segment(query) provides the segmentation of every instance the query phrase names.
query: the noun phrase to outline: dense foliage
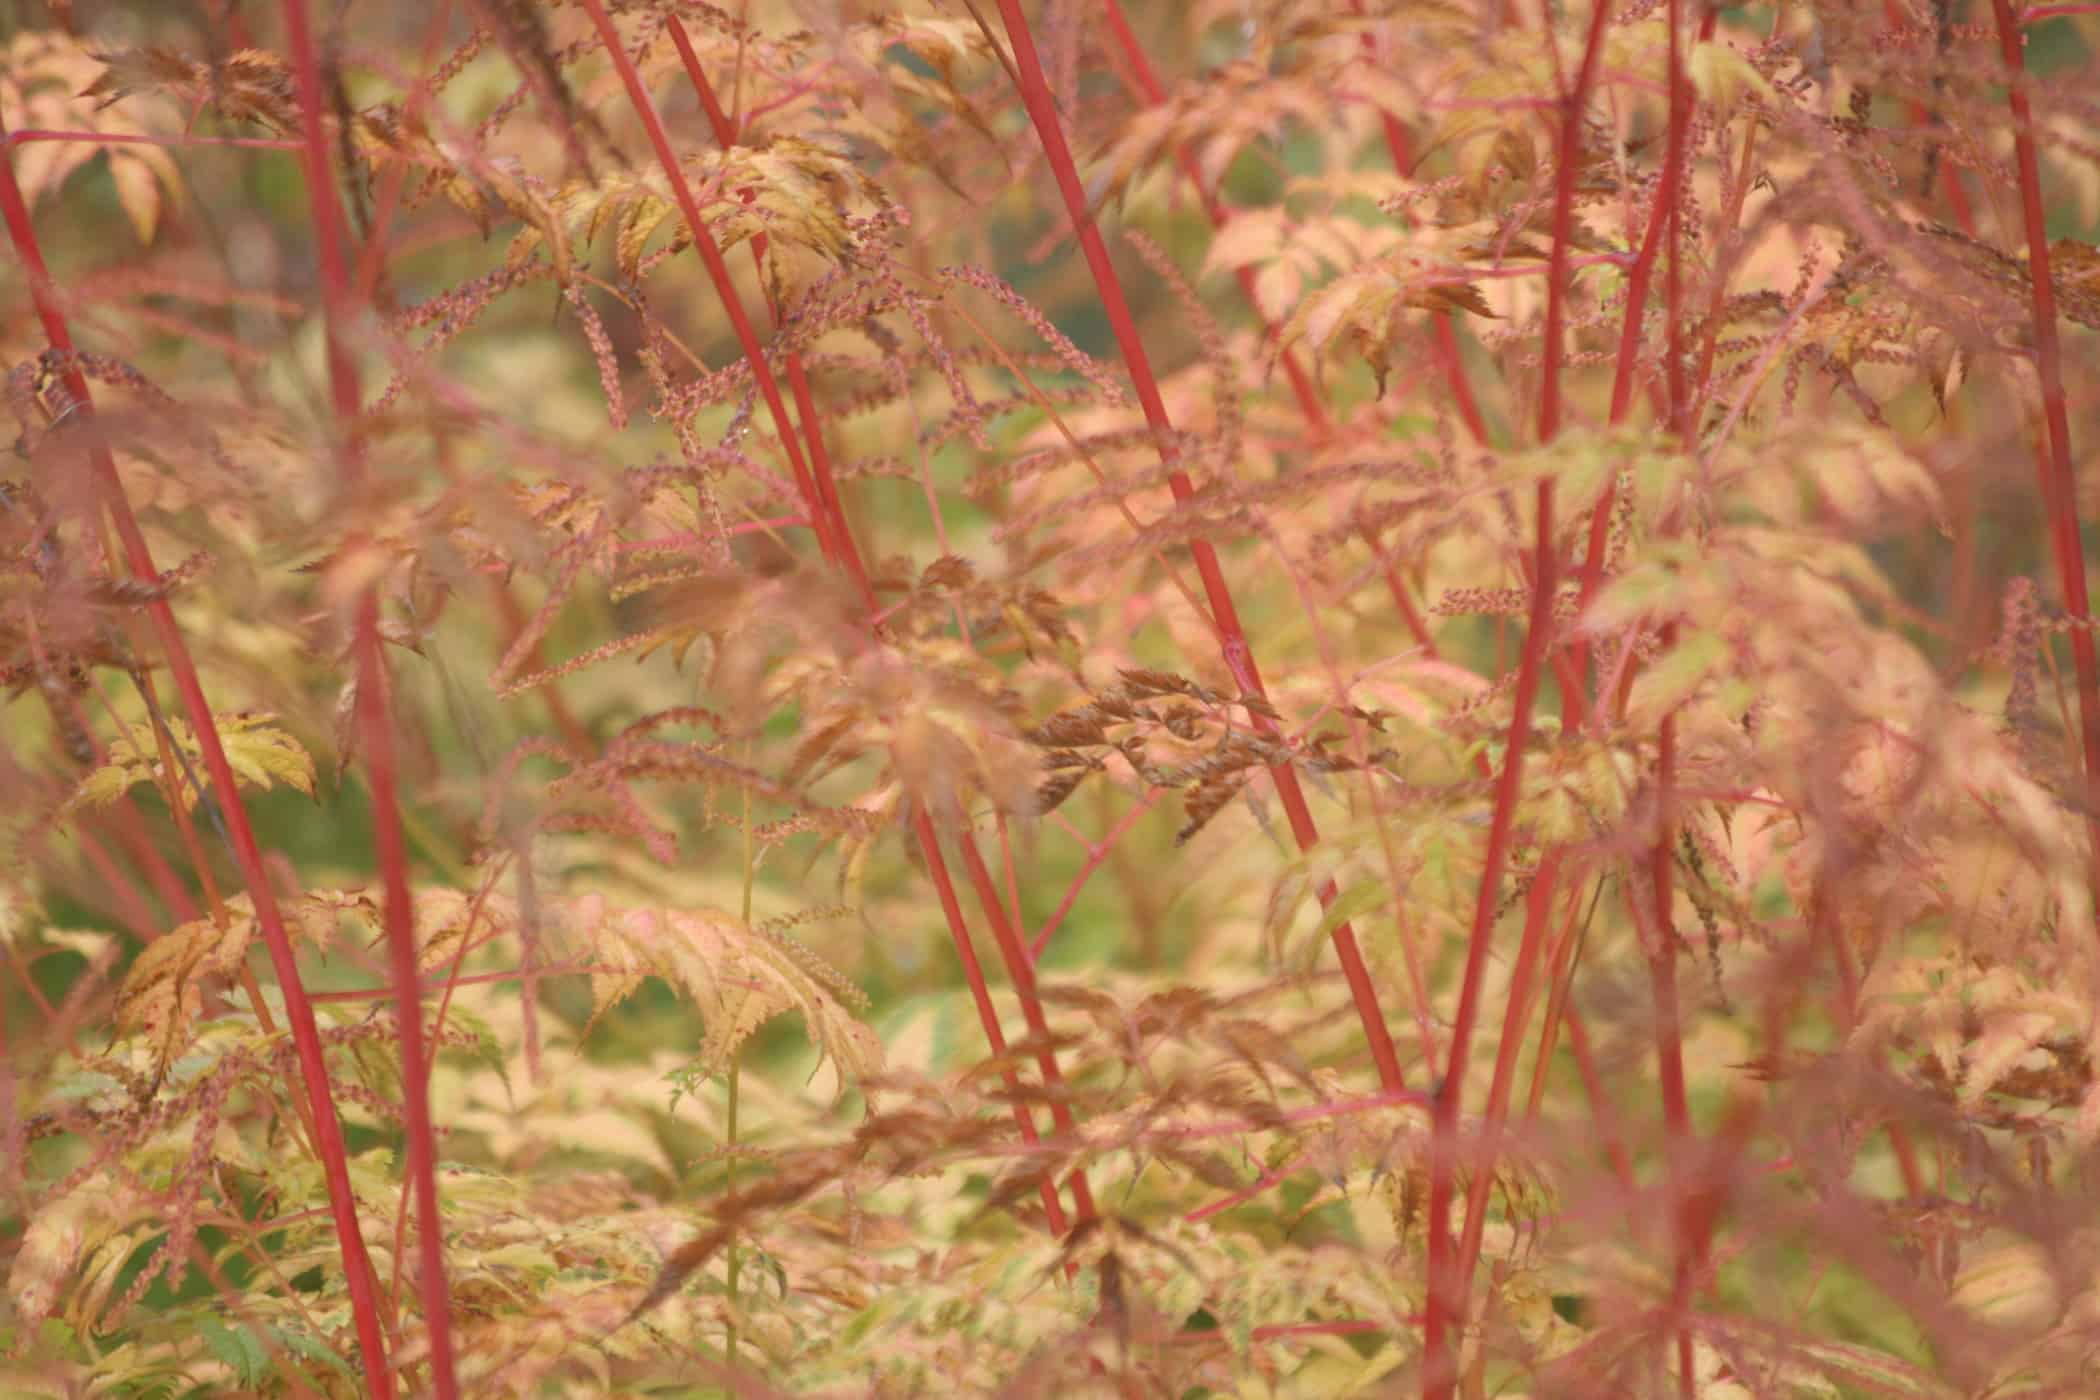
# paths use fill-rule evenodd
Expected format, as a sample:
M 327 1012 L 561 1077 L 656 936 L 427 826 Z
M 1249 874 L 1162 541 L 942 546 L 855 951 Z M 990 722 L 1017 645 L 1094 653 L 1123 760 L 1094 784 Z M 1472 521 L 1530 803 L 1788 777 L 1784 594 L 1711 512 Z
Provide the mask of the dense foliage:
M 2100 807 L 2100 682 L 2085 580 L 2100 329 L 2100 6 L 1983 0 L 1164 0 L 746 0 L 43 2 L 0 16 L 1 357 L 15 437 L 0 471 L 0 1017 L 0 1393 L 49 1396 L 772 1395 L 2054 1396 L 2100 1393 Z

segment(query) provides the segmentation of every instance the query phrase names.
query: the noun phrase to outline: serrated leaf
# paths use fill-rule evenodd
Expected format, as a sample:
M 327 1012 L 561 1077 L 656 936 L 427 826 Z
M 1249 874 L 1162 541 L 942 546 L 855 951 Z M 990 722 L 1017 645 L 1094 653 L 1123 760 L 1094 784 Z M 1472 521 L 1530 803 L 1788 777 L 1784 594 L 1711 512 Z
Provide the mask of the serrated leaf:
M 117 1237 L 147 1208 L 127 1185 L 103 1175 L 42 1205 L 34 1212 L 20 1237 L 8 1276 L 8 1294 L 15 1310 L 24 1320 L 39 1322 L 56 1312 L 67 1281 L 84 1262 Z M 119 1267 L 130 1252 L 129 1245 L 113 1252 Z M 66 1308 L 72 1316 L 77 1297 Z
M 693 998 L 708 1028 L 697 1059 L 704 1074 L 721 1070 L 748 1036 L 775 1015 L 800 1011 L 813 1042 L 840 1067 L 843 1077 L 862 1078 L 881 1069 L 882 1044 L 847 1006 L 865 1003 L 853 986 L 794 939 L 754 929 L 722 911 L 615 907 L 599 895 L 586 895 L 553 902 L 549 921 L 562 924 L 566 936 L 587 946 L 598 969 L 592 976 L 594 1019 L 631 993 L 650 975 L 662 978 Z
M 186 808 L 195 808 L 199 795 L 190 778 L 203 781 L 205 765 L 201 747 L 184 717 L 170 717 L 167 738 L 178 759 L 172 779 L 162 769 L 158 746 L 150 732 L 135 728 L 111 742 L 100 765 L 87 775 L 67 800 L 66 808 L 109 805 L 140 782 L 152 782 L 164 792 L 174 790 Z M 311 797 L 317 796 L 315 763 L 296 739 L 275 725 L 272 712 L 254 711 L 215 715 L 212 721 L 238 784 L 264 792 L 281 782 Z
M 1676 644 L 1637 676 L 1627 705 L 1627 722 L 1645 731 L 1654 728 L 1662 719 L 1688 701 L 1732 655 L 1727 641 L 1712 631 L 1700 630 L 1680 634 Z
M 203 984 L 207 979 L 229 977 L 241 964 L 257 925 L 251 908 L 230 909 L 223 929 L 207 917 L 189 922 L 149 944 L 132 965 L 116 998 L 115 1021 L 120 1031 L 145 1037 L 162 1069 L 188 1046 L 190 1030 L 201 1008 Z
M 1770 100 L 1774 97 L 1771 86 L 1742 53 L 1727 42 L 1717 39 L 1695 44 L 1686 60 L 1685 71 L 1697 94 L 1726 115 L 1748 95 Z
M 232 1370 L 242 1385 L 253 1385 L 269 1373 L 268 1356 L 259 1339 L 244 1326 L 228 1326 L 215 1318 L 206 1317 L 199 1320 L 198 1328 L 207 1348 L 213 1356 Z

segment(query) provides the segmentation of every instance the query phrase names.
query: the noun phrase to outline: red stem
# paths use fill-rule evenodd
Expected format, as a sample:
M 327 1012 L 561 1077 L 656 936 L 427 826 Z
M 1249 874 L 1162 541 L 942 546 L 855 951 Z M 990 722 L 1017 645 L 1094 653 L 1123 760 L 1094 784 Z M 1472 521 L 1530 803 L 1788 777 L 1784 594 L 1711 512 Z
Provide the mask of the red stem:
M 1166 92 L 1128 23 L 1119 0 L 1104 0 L 1104 12 L 1112 35 L 1129 64 L 1134 87 L 1148 104 L 1155 107 L 1165 102 Z M 1286 348 L 1279 358 L 1302 412 L 1316 436 L 1324 438 L 1332 432 L 1332 425 L 1311 378 L 1293 351 Z M 1217 194 L 1204 185 L 1196 155 L 1186 144 L 1177 147 L 1173 157 L 1196 194 L 1213 229 L 1221 229 L 1231 216 Z M 1243 265 L 1232 270 L 1246 301 L 1260 321 L 1265 341 L 1273 341 L 1278 331 L 1259 303 L 1253 271 Z
M 1437 1094 L 1432 1129 L 1428 1220 L 1428 1294 L 1424 1330 L 1424 1400 L 1450 1400 L 1458 1378 L 1451 1334 L 1463 1319 L 1462 1264 L 1454 1250 L 1449 1221 L 1456 1166 L 1455 1142 L 1460 1101 L 1516 807 L 1541 668 L 1549 648 L 1557 575 L 1553 522 L 1554 482 L 1549 476 L 1537 485 L 1536 553 L 1531 615 L 1520 664 L 1503 770 L 1498 784 L 1445 1075 Z M 1582 117 L 1595 77 L 1610 9 L 1609 0 L 1596 0 L 1581 63 L 1573 85 L 1563 92 L 1544 331 L 1543 370 L 1538 429 L 1539 441 L 1549 443 L 1558 435 L 1567 274 Z
M 1663 205 L 1667 212 L 1666 240 L 1665 313 L 1666 358 L 1665 373 L 1669 427 L 1691 448 L 1686 412 L 1681 293 L 1682 204 L 1679 187 L 1687 143 L 1689 92 L 1684 70 L 1680 33 L 1680 0 L 1668 0 L 1665 17 L 1668 30 L 1667 84 L 1668 108 L 1664 180 L 1669 184 Z
M 1959 172 L 1942 148 L 1939 164 L 1940 184 L 1957 226 L 1972 237 L 1976 235 L 1973 213 L 1967 195 L 1960 182 Z M 1922 101 L 1913 99 L 1907 103 L 1909 118 L 1914 126 L 1927 126 L 1934 120 L 1933 113 Z M 1906 23 L 1899 0 L 1883 0 L 1884 17 L 1892 29 L 1899 29 Z
M 131 878 L 89 830 L 77 831 L 74 838 L 82 853 L 100 876 L 103 887 L 92 891 L 103 908 L 109 909 L 117 919 L 128 927 L 141 945 L 153 942 L 163 932 L 159 921 Z M 25 979 L 24 985 L 48 1020 L 55 1013 L 35 981 Z M 80 893 L 89 893 L 89 886 L 84 883 Z
M 1684 80 L 1679 33 L 1679 0 L 1669 0 L 1667 21 L 1670 38 L 1667 79 L 1668 125 L 1662 182 L 1629 284 L 1610 414 L 1612 423 L 1621 422 L 1630 405 L 1642 312 L 1658 246 L 1666 230 L 1669 249 L 1665 286 L 1668 391 L 1664 411 L 1674 430 L 1687 438 L 1681 331 L 1680 255 L 1682 170 L 1686 152 L 1689 92 Z M 1579 607 L 1587 603 L 1597 590 L 1612 503 L 1610 484 L 1593 513 Z M 1467 1237 L 1460 1248 L 1467 1281 L 1475 1264 L 1483 1200 L 1477 1187 L 1468 1199 Z M 1499 1085 L 1504 1064 L 1522 1030 L 1514 1018 L 1520 1009 L 1514 996 L 1507 1010 L 1496 1071 Z M 1542 1071 L 1562 1007 L 1551 1007 L 1542 1034 L 1539 1067 Z M 1570 648 L 1572 668 L 1579 677 L 1587 670 L 1585 642 Z M 1571 730 L 1579 723 L 1577 706 L 1564 703 L 1564 725 Z M 1702 25 L 1702 39 L 1710 37 L 1717 13 L 1709 8 Z M 1671 720 L 1665 720 L 1665 745 L 1671 743 Z M 1529 948 L 1532 930 L 1527 921 L 1525 948 Z M 1556 986 L 1555 999 L 1564 997 L 1564 990 Z
M 1657 836 L 1650 858 L 1659 941 L 1651 954 L 1651 994 L 1656 1010 L 1657 1053 L 1672 1168 L 1683 1160 L 1693 1141 L 1686 1098 L 1680 1018 L 1676 992 L 1676 941 L 1673 897 L 1676 716 L 1674 709 L 1661 720 L 1657 769 Z M 1694 436 L 1688 413 L 1682 358 L 1681 293 L 1681 202 L 1674 188 L 1669 199 L 1667 272 L 1666 276 L 1667 398 L 1669 422 L 1687 454 L 1695 450 Z M 1668 0 L 1668 165 L 1681 168 L 1688 124 L 1689 95 L 1680 40 L 1680 0 Z M 1687 1312 L 1694 1260 L 1679 1236 L 1673 1309 L 1676 1318 L 1680 1397 L 1691 1400 L 1694 1381 L 1692 1337 Z M 1664 625 L 1660 641 L 1665 652 L 1675 644 L 1678 629 L 1674 622 Z M 1673 1208 L 1681 1208 L 1682 1190 L 1672 1189 Z
M 719 249 L 699 213 L 659 117 L 600 0 L 583 0 L 648 135 L 766 401 L 791 462 L 806 508 L 828 556 L 848 569 L 872 617 L 877 601 L 844 517 L 825 456 L 813 398 L 797 356 L 788 356 L 789 374 L 818 469 L 813 475 L 805 465 L 795 431 Z M 995 1054 L 1004 1055 L 1005 1041 L 930 818 L 923 804 L 914 802 L 911 818 L 922 856 L 933 879 L 985 1033 Z M 1033 991 L 1032 968 L 998 905 L 987 877 L 977 888 L 1033 1029 L 1044 1013 Z M 682 26 L 673 17 L 670 28 L 690 80 L 724 148 L 734 143 L 735 130 L 708 82 Z M 1057 1092 L 1059 1077 L 1054 1057 L 1044 1051 L 1046 1086 L 1051 1092 L 1053 1118 L 1068 1132 L 1073 1126 L 1068 1106 Z M 1041 1185 L 1050 1230 L 1063 1234 L 1065 1221 L 1053 1184 L 1046 1176 Z M 1090 1193 L 1083 1171 L 1073 1178 L 1074 1199 L 1083 1220 L 1094 1215 Z M 974 881 L 984 864 L 967 830 L 958 842 Z M 1017 1100 L 1014 1112 L 1026 1142 L 1039 1141 L 1029 1109 Z
M 1487 1201 L 1496 1174 L 1489 1168 L 1496 1157 L 1514 1083 L 1517 1060 L 1533 999 L 1532 980 L 1547 939 L 1562 853 L 1557 847 L 1543 856 L 1526 893 L 1526 921 L 1506 997 L 1505 1012 L 1487 1105 L 1483 1112 L 1475 1162 L 1467 1194 L 1465 1223 L 1458 1247 L 1457 1296 L 1468 1296 L 1484 1236 Z M 1579 909 L 1579 889 L 1573 891 L 1567 923 L 1572 928 Z
M 1030 945 L 1031 962 L 1040 960 L 1050 940 L 1070 912 L 1090 878 L 1110 856 L 1116 844 L 1151 807 L 1164 790 L 1148 788 L 1139 801 L 1129 809 L 1112 829 L 1098 841 L 1089 844 L 1085 862 L 1069 884 L 1058 906 L 1046 920 Z
M 151 840 L 136 805 L 127 799 L 113 807 L 104 820 L 145 869 L 149 880 L 165 906 L 179 922 L 197 918 L 196 906 L 188 890 L 165 858 Z
M 994 1057 L 1005 1059 L 1007 1044 L 948 871 L 931 821 L 922 804 L 913 806 L 911 820 L 954 943 L 985 1034 Z M 1031 1113 L 1019 1096 L 1018 1075 L 1009 1067 L 1003 1071 L 1006 1084 L 1015 1095 L 1013 1112 L 1024 1141 L 1033 1147 L 1040 1141 Z M 1046 1174 L 1039 1183 L 1049 1229 L 1053 1235 L 1065 1234 L 1066 1220 L 1055 1184 Z
M 819 540 L 847 569 L 872 611 L 874 595 L 858 547 L 843 513 L 813 397 L 799 352 L 791 349 L 785 354 L 785 365 L 811 455 L 812 482 L 826 512 L 813 514 L 813 521 L 827 521 L 829 529 L 817 524 Z M 727 152 L 738 143 L 739 133 L 707 79 L 682 22 L 675 15 L 668 17 L 668 31 L 719 145 Z M 752 261 L 763 282 L 763 259 L 768 243 L 762 232 L 751 240 Z M 767 291 L 769 309 L 777 328 L 782 308 L 771 304 L 771 291 Z M 748 203 L 753 192 L 744 190 L 739 192 Z
M 1663 717 L 1660 729 L 1657 774 L 1657 836 L 1649 858 L 1654 900 L 1654 942 L 1649 951 L 1651 994 L 1655 1007 L 1658 1069 L 1670 1149 L 1667 1155 L 1673 1176 L 1681 1167 L 1693 1143 L 1686 1091 L 1676 981 L 1676 940 L 1673 892 L 1673 840 L 1676 719 L 1674 712 Z M 1680 1395 L 1690 1400 L 1693 1383 L 1691 1332 L 1684 1311 L 1688 1305 L 1694 1258 L 1690 1242 L 1680 1230 L 1677 1246 L 1675 1297 Z M 1673 1210 L 1681 1216 L 1684 1197 L 1681 1183 L 1672 1183 Z M 1663 630 L 1664 649 L 1674 644 L 1676 627 L 1670 623 Z
M 1000 11 L 1012 46 L 1020 92 L 1059 189 L 1155 441 L 1177 502 L 1193 500 L 1195 489 L 1180 465 L 1172 425 L 1118 278 L 1093 219 L 1029 27 L 1018 0 L 999 0 Z M 1198 537 L 1189 546 L 1204 587 L 1227 667 L 1246 694 L 1266 699 L 1266 691 L 1211 542 Z M 1404 1084 L 1399 1062 L 1352 926 L 1343 920 L 1331 936 L 1384 1088 L 1394 1091 Z M 1320 839 L 1294 769 L 1284 764 L 1269 769 L 1300 849 L 1309 849 Z M 1281 733 L 1273 721 L 1257 715 L 1254 722 L 1264 737 L 1275 738 Z M 1331 881 L 1319 891 L 1324 906 L 1335 896 Z
M 1036 1040 L 1036 1057 L 1048 1092 L 1050 1114 L 1057 1128 L 1068 1135 L 1076 1132 L 1076 1122 L 1069 1103 L 1028 953 L 1001 903 L 989 871 L 975 843 L 964 830 L 958 844 L 966 872 L 993 929 L 994 937 L 1012 980 L 1032 1039 Z M 1072 1188 L 1079 1224 L 1094 1219 L 1096 1212 L 1084 1171 L 1074 1173 Z
M 1582 62 L 1573 88 L 1563 95 L 1544 332 L 1543 369 L 1539 415 L 1539 441 L 1549 443 L 1557 436 L 1561 419 L 1560 384 L 1562 371 L 1567 265 L 1570 257 L 1574 191 L 1580 148 L 1580 116 L 1592 86 L 1602 50 L 1602 38 L 1611 7 L 1610 0 L 1596 0 Z
M 1605 1135 L 1604 1147 L 1623 1190 L 1631 1197 L 1636 1188 L 1632 1162 L 1610 1120 L 1612 1105 L 1595 1058 L 1584 1021 L 1570 1001 L 1565 1011 L 1570 1051 L 1585 1086 L 1585 1093 L 1599 1119 Z
M 823 498 L 815 486 L 796 431 L 767 358 L 733 284 L 722 253 L 701 213 L 660 117 L 601 0 L 581 0 L 599 34 L 602 49 L 615 68 L 669 183 L 670 189 L 747 360 L 788 459 L 795 480 L 813 521 L 819 521 L 830 554 L 837 558 L 835 541 L 830 539 L 829 514 L 819 508 Z
M 385 892 L 384 917 L 400 1044 L 407 1168 L 415 1192 L 418 1218 L 418 1289 L 429 1340 L 432 1393 L 442 1400 L 457 1400 L 458 1391 L 443 1247 L 442 1214 L 435 1180 L 436 1140 L 431 1113 L 407 847 L 398 806 L 397 761 L 376 586 L 366 586 L 356 604 L 357 716 L 371 800 L 374 846 Z M 323 288 L 327 357 L 337 429 L 345 435 L 340 451 L 341 474 L 348 493 L 360 493 L 367 476 L 356 424 L 361 400 L 357 372 L 342 338 L 343 322 L 354 310 L 333 172 L 323 125 L 321 79 L 305 0 L 283 0 L 286 35 L 298 91 L 315 250 Z
M 1662 179 L 1636 259 L 1629 274 L 1627 303 L 1622 318 L 1609 420 L 1614 426 L 1622 422 L 1630 408 L 1637 377 L 1639 337 L 1650 283 L 1665 227 L 1675 228 L 1679 218 L 1685 154 L 1685 123 L 1689 115 L 1679 106 L 1682 58 L 1675 45 L 1673 28 L 1670 122 Z M 1615 492 L 1613 483 L 1607 483 L 1591 517 L 1577 610 L 1587 606 L 1600 587 Z M 1719 10 L 1710 7 L 1701 20 L 1699 42 L 1709 41 L 1715 29 Z M 1575 643 L 1578 675 L 1587 669 L 1587 642 Z M 1669 313 L 1671 335 L 1681 334 L 1675 309 Z M 1670 350 L 1671 364 L 1677 365 L 1680 349 Z
M 1555 570 L 1553 538 L 1553 484 L 1549 478 L 1537 486 L 1537 574 L 1529 626 L 1520 662 L 1503 769 L 1498 782 L 1446 1070 L 1436 1095 L 1432 1126 L 1428 1258 L 1429 1289 L 1425 1319 L 1424 1400 L 1450 1400 L 1457 1374 L 1448 1336 L 1463 1313 L 1449 1218 L 1457 1163 L 1454 1149 L 1461 1092 L 1512 832 L 1532 714 L 1551 629 Z
M 287 929 L 198 673 L 166 599 L 147 604 L 225 821 L 236 864 L 248 889 L 280 989 L 308 1101 L 314 1150 L 322 1166 L 370 1394 L 377 1400 L 391 1400 L 394 1392 L 369 1256 L 361 1237 L 343 1141 L 313 1009 L 303 989 Z M 122 489 L 109 446 L 94 427 L 92 395 L 83 375 L 69 363 L 62 379 L 80 410 L 78 431 L 89 434 L 89 463 L 134 578 L 153 579 L 160 573 Z M 73 345 L 9 158 L 0 158 L 0 213 L 29 282 L 31 298 L 52 349 L 71 353 Z
M 1473 440 L 1481 446 L 1488 446 L 1488 434 L 1459 351 L 1454 325 L 1450 313 L 1443 310 L 1432 310 L 1431 321 L 1434 335 L 1433 354 L 1450 388 L 1457 411 Z M 1407 177 L 1412 166 L 1408 133 L 1396 116 L 1389 111 L 1380 111 L 1382 127 L 1390 158 L 1397 174 Z M 1361 41 L 1367 50 L 1374 47 L 1372 38 L 1367 32 Z
M 356 299 L 361 303 L 370 299 L 386 257 L 386 229 L 402 197 L 411 164 L 406 160 L 394 162 L 387 172 L 376 201 L 370 225 L 372 237 L 359 260 L 354 285 Z M 403 124 L 413 128 L 420 120 L 432 96 L 429 78 L 435 64 L 437 48 L 448 28 L 451 15 L 451 0 L 441 0 L 432 7 L 424 32 L 418 76 L 403 106 Z
M 2064 604 L 2071 617 L 2082 622 L 2089 617 L 2089 600 L 2078 518 L 2058 325 L 2031 107 L 2023 65 L 2023 39 L 2010 0 L 1993 0 L 2003 62 L 2008 72 L 2008 98 L 2014 121 L 2015 152 L 2029 254 L 2035 350 L 2047 430 L 2047 451 L 2040 464 L 2041 491 L 2050 524 Z M 2085 772 L 2088 790 L 2100 773 L 2100 671 L 2090 630 L 2082 627 L 2071 629 L 2070 640 L 2077 686 Z M 2100 895 L 2100 817 L 2088 816 L 2089 882 Z

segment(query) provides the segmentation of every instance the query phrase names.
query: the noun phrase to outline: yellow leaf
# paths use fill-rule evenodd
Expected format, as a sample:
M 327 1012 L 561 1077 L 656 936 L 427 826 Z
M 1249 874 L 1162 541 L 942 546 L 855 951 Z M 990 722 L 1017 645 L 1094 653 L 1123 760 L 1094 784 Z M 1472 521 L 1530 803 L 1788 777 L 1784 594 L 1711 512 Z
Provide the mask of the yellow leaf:
M 707 1073 L 725 1067 L 745 1038 L 774 1016 L 789 1011 L 800 1011 L 811 1039 L 848 1076 L 858 1079 L 881 1069 L 882 1043 L 852 1013 L 866 1003 L 853 984 L 792 938 L 755 929 L 723 911 L 615 907 L 596 894 L 549 902 L 549 924 L 585 947 L 599 970 L 592 975 L 594 1018 L 631 993 L 649 976 L 659 977 L 685 993 L 696 1003 L 707 1028 L 697 1059 Z
M 108 745 L 103 763 L 87 775 L 66 802 L 65 808 L 108 805 L 141 781 L 152 782 L 166 793 L 172 786 L 187 809 L 195 806 L 199 795 L 190 778 L 205 781 L 203 752 L 186 720 L 178 717 L 169 719 L 169 743 L 179 759 L 172 780 L 163 770 L 152 733 L 134 728 Z M 315 798 L 316 771 L 312 759 L 295 739 L 274 725 L 275 714 L 255 710 L 213 717 L 223 748 L 238 784 L 264 791 L 281 782 Z
M 187 922 L 147 946 L 130 968 L 115 1002 L 115 1020 L 119 1031 L 144 1035 L 163 1070 L 188 1044 L 190 1029 L 201 1007 L 202 985 L 206 978 L 229 976 L 241 963 L 257 925 L 246 895 L 228 902 L 228 918 L 223 929 L 208 918 Z
M 2043 1324 L 2054 1316 L 2059 1291 L 2045 1251 L 2032 1243 L 2014 1242 L 1968 1254 L 1966 1264 L 1953 1283 L 1953 1302 L 1977 1316 L 1999 1326 L 2014 1327 Z
M 156 234 L 162 212 L 162 179 L 150 165 L 137 159 L 120 159 L 112 156 L 110 169 L 120 204 L 142 244 L 150 244 Z
M 1655 728 L 1662 719 L 1690 699 L 1709 677 L 1726 664 L 1731 651 L 1726 641 L 1713 632 L 1702 630 L 1680 635 L 1677 645 L 1653 664 L 1645 668 L 1636 679 L 1628 702 L 1626 722 L 1646 730 Z
M 1773 95 L 1770 85 L 1741 52 L 1722 40 L 1712 40 L 1695 45 L 1686 63 L 1686 72 L 1698 94 L 1726 115 L 1748 94 L 1770 100 Z
M 236 778 L 259 790 L 267 790 L 279 781 L 298 790 L 310 798 L 316 797 L 314 761 L 293 737 L 268 722 L 274 715 L 255 712 L 225 717 L 219 720 L 221 741 Z M 193 793 L 185 799 L 194 805 Z
M 63 1194 L 36 1211 L 21 1234 L 8 1279 L 8 1293 L 18 1317 L 34 1324 L 56 1312 L 65 1284 L 85 1259 L 97 1253 L 114 1254 L 114 1260 L 103 1260 L 105 1268 L 113 1270 L 130 1256 L 135 1241 L 118 1240 L 122 1247 L 104 1252 L 103 1246 L 151 1209 L 135 1192 L 107 1174 L 100 1174 L 81 1188 Z

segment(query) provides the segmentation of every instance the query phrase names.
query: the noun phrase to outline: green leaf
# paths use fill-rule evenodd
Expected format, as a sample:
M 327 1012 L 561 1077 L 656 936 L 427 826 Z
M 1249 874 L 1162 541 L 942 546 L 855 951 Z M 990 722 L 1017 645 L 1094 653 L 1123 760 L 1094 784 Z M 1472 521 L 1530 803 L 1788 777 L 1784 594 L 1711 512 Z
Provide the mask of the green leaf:
M 1641 730 L 1650 729 L 1692 697 L 1714 672 L 1725 665 L 1731 654 L 1729 644 L 1716 633 L 1700 630 L 1680 635 L 1675 646 L 1639 674 L 1635 681 L 1627 708 L 1627 723 Z
M 242 1385 L 253 1385 L 269 1372 L 268 1355 L 259 1339 L 244 1326 L 229 1327 L 214 1318 L 206 1317 L 199 1320 L 198 1327 L 207 1348 L 215 1358 L 232 1369 Z
M 304 1360 L 315 1362 L 326 1366 L 345 1378 L 355 1380 L 358 1374 L 336 1351 L 318 1338 L 304 1331 L 279 1327 L 269 1327 L 269 1334 L 286 1349 Z
M 1322 945 L 1330 938 L 1337 927 L 1389 902 L 1392 893 L 1390 884 L 1382 880 L 1366 879 L 1342 890 L 1331 904 L 1326 907 L 1316 933 L 1315 946 Z

